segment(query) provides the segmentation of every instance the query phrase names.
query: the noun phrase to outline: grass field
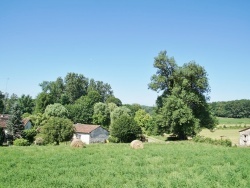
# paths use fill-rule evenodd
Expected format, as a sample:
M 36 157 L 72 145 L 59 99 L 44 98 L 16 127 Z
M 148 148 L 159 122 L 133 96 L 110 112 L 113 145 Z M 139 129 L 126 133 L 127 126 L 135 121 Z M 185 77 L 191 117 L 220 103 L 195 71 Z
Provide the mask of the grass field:
M 129 144 L 98 144 L 90 145 L 83 149 L 75 149 L 65 145 L 57 146 L 3 147 L 0 148 L 0 157 L 1 161 L 0 176 L 0 187 L 17 187 L 22 188 L 37 187 L 104 187 L 143 187 L 203 187 L 248 187 L 250 183 L 250 172 L 249 160 L 250 150 L 247 148 L 225 147 L 199 143 L 195 143 L 191 141 L 183 142 L 172 142 L 168 144 L 152 143 L 145 144 L 144 150 L 134 150 L 129 147 Z
M 219 119 L 219 123 L 218 127 L 223 127 L 221 128 L 226 127 L 228 128 L 233 127 L 242 127 L 242 128 L 246 127 L 250 127 L 250 118 L 227 118 L 217 117 L 218 121 Z

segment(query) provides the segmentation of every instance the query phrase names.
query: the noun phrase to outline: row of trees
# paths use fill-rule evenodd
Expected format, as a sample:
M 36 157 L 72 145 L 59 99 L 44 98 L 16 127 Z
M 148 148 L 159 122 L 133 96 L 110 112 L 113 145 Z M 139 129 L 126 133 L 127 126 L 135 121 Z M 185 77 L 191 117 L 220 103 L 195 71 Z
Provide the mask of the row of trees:
M 63 140 L 71 138 L 68 134 L 60 132 L 61 129 L 66 130 L 72 135 L 71 128 L 63 127 L 62 124 L 69 125 L 75 123 L 80 123 L 99 124 L 109 130 L 111 135 L 111 140 L 118 142 L 128 142 L 142 134 L 152 134 L 173 133 L 180 139 L 187 139 L 188 136 L 194 136 L 203 128 L 213 129 L 217 122 L 211 112 L 210 107 L 207 102 L 210 89 L 206 72 L 204 68 L 194 62 L 187 63 L 182 66 L 178 66 L 173 58 L 168 57 L 166 51 L 162 51 L 155 57 L 154 66 L 157 69 L 156 74 L 153 75 L 149 84 L 149 88 L 160 93 L 156 101 L 156 106 L 153 112 L 151 108 L 144 108 L 138 104 L 128 105 L 123 105 L 121 101 L 114 96 L 110 85 L 93 79 L 89 79 L 80 74 L 72 73 L 68 73 L 64 79 L 59 77 L 54 81 L 44 81 L 40 84 L 42 91 L 34 101 L 30 96 L 21 96 L 19 99 L 12 96 L 7 100 L 3 100 L 3 109 L 7 110 L 12 101 L 17 102 L 25 117 L 29 117 L 35 126 L 42 128 L 40 133 L 47 142 L 55 141 L 57 143 Z M 58 138 L 53 140 L 52 138 Z
M 250 100 L 242 99 L 244 100 L 238 100 L 222 102 L 214 102 L 210 103 L 211 109 L 214 114 L 219 117 L 238 118 L 250 118 Z

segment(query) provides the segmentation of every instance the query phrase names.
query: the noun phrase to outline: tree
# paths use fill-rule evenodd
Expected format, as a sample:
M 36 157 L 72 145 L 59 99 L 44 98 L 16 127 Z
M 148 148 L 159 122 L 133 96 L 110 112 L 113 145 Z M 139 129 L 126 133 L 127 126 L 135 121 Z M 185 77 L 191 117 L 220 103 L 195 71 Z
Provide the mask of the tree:
M 14 140 L 18 138 L 21 138 L 21 135 L 22 131 L 24 128 L 22 121 L 22 116 L 21 118 L 22 113 L 20 107 L 18 103 L 15 103 L 12 108 L 10 112 L 10 116 L 8 120 L 7 121 L 7 125 L 6 125 L 8 133 L 9 134 L 13 136 Z
M 120 142 L 126 142 L 124 143 L 130 142 L 137 138 L 142 132 L 141 133 L 141 128 L 137 125 L 133 118 L 127 115 L 121 115 L 113 122 L 112 123 L 110 129 L 110 133 L 112 137 L 118 138 Z
M 66 109 L 67 108 L 69 112 L 69 116 L 71 120 L 72 120 L 76 123 L 91 123 L 93 122 L 94 104 L 99 102 L 101 101 L 101 97 L 97 91 L 90 91 L 87 96 L 83 96 L 77 100 L 76 100 L 74 104 L 66 105 Z
M 7 93 L 6 92 L 5 97 L 4 103 L 5 109 L 4 113 L 6 113 L 6 114 L 10 113 L 12 108 L 17 101 L 18 100 L 18 96 L 17 95 L 13 93 L 9 98 L 8 96 L 10 95 Z
M 32 97 L 30 95 L 24 96 L 26 95 L 22 95 L 19 99 L 18 97 L 18 100 L 17 100 L 20 106 L 22 113 L 27 113 L 31 114 L 33 112 L 34 108 L 34 103 Z
M 160 52 L 158 56 L 155 59 L 154 65 L 157 69 L 156 74 L 151 78 L 151 82 L 148 87 L 156 91 L 162 91 L 162 95 L 157 99 L 157 107 L 158 105 L 157 113 L 161 115 L 165 123 L 163 130 L 167 132 L 169 131 L 175 134 L 177 134 L 180 139 L 185 139 L 189 136 L 194 136 L 202 127 L 212 129 L 216 123 L 216 119 L 212 115 L 208 106 L 207 101 L 209 99 L 207 95 L 209 93 L 210 89 L 208 82 L 207 75 L 205 69 L 194 62 L 192 62 L 185 64 L 181 67 L 177 66 L 173 58 L 169 59 L 166 55 L 166 52 Z
M 136 112 L 141 109 L 142 109 L 141 105 L 139 104 L 126 104 L 122 106 L 125 106 L 131 110 L 132 117 L 133 116 L 135 116 Z
M 122 104 L 121 100 L 113 96 L 109 96 L 106 100 L 105 102 L 108 104 L 109 103 L 114 103 L 118 106 L 122 106 Z
M 63 118 L 57 117 L 50 117 L 42 127 L 41 132 L 41 134 L 44 139 L 45 143 L 57 143 L 55 144 L 59 145 L 59 143 L 64 141 L 68 141 L 71 139 L 72 139 L 74 131 L 73 123 L 71 120 Z
M 5 133 L 3 128 L 1 126 L 0 129 L 0 146 L 2 146 L 5 139 Z
M 96 91 L 100 94 L 101 98 L 101 102 L 105 102 L 106 101 L 108 97 L 113 96 L 113 92 L 111 86 L 108 84 L 101 81 L 96 81 L 93 79 L 91 79 L 89 83 L 88 90 L 88 92 L 92 91 Z
M 151 126 L 151 122 L 152 118 L 150 115 L 151 114 L 146 113 L 146 111 L 142 109 L 138 109 L 140 110 L 136 111 L 134 119 L 136 122 L 141 128 L 143 133 L 146 134 L 147 132 L 147 130 L 149 130 Z
M 0 114 L 3 114 L 4 112 L 4 100 L 5 96 L 0 90 Z
M 111 125 L 112 123 L 113 122 L 121 116 L 124 115 L 131 117 L 132 117 L 132 115 L 131 110 L 124 106 L 119 107 L 115 108 L 113 112 L 111 114 Z
M 88 82 L 88 78 L 85 77 L 81 74 L 72 73 L 68 73 L 65 78 L 65 93 L 69 98 L 69 100 L 71 104 L 73 103 L 82 96 L 85 96 L 87 94 Z
M 99 102 L 100 103 L 96 103 L 94 106 L 93 122 L 94 124 L 98 124 L 103 126 L 107 128 L 109 127 L 110 123 L 110 113 L 108 107 L 109 106 L 105 103 Z
M 50 94 L 43 92 L 41 92 L 37 97 L 35 101 L 35 113 L 44 113 L 44 112 L 46 108 L 49 104 L 53 104 L 54 102 Z
M 67 109 L 62 105 L 58 103 L 53 103 L 55 104 L 48 105 L 45 110 L 44 115 L 48 117 L 54 116 L 55 117 L 67 118 L 69 114 Z

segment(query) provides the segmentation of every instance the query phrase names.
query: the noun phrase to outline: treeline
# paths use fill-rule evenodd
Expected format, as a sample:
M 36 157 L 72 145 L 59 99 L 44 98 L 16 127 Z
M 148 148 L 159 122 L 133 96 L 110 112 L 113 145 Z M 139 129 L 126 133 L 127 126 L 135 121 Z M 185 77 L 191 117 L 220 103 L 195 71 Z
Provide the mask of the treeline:
M 214 102 L 210 103 L 210 105 L 211 109 L 215 116 L 221 117 L 234 118 L 250 118 L 250 100 L 244 99 L 240 100 L 236 100 L 223 102 Z

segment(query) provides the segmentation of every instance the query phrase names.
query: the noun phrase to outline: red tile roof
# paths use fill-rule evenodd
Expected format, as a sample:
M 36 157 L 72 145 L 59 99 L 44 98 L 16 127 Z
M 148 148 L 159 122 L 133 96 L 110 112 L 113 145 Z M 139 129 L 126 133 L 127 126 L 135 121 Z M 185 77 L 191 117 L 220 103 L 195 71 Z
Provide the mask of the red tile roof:
M 74 125 L 75 129 L 76 132 L 81 133 L 90 133 L 99 127 L 100 127 L 100 125 L 96 125 L 82 124 L 77 123 L 77 124 Z

